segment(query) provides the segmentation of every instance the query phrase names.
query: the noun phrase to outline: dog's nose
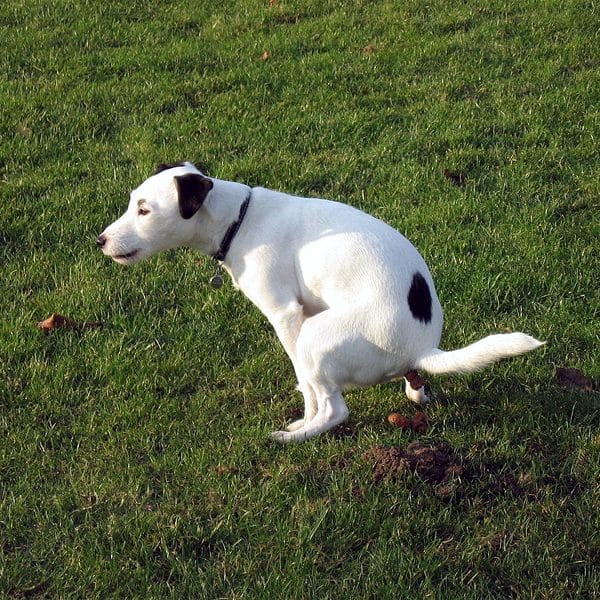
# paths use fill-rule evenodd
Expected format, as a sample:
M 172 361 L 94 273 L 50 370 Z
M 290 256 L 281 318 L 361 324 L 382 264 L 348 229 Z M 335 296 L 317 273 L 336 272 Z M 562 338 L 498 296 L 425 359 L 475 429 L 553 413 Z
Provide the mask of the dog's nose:
M 103 248 L 106 243 L 107 239 L 105 235 L 103 234 L 101 234 L 101 235 L 97 237 L 96 242 L 98 246 L 98 247 Z

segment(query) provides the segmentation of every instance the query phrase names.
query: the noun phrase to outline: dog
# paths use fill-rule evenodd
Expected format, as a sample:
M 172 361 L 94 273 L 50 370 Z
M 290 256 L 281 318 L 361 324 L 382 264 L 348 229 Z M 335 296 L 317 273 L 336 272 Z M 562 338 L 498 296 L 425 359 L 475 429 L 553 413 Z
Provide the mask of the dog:
M 103 253 L 122 265 L 130 265 L 165 250 L 183 246 L 195 248 L 214 259 L 217 271 L 211 283 L 217 288 L 222 284 L 221 269 L 227 271 L 233 282 L 269 320 L 291 361 L 304 399 L 304 416 L 271 436 L 281 443 L 305 441 L 346 421 L 349 412 L 342 393 L 346 390 L 404 378 L 406 394 L 412 401 L 423 404 L 429 400 L 418 370 L 434 374 L 473 372 L 505 357 L 518 355 L 536 349 L 544 343 L 521 332 L 491 335 L 463 348 L 445 352 L 438 348 L 442 332 L 443 314 L 430 271 L 416 248 L 402 234 L 383 222 L 349 205 L 323 199 L 295 197 L 281 192 L 205 176 L 190 162 L 160 166 L 156 172 L 131 193 L 128 210 L 96 239 Z

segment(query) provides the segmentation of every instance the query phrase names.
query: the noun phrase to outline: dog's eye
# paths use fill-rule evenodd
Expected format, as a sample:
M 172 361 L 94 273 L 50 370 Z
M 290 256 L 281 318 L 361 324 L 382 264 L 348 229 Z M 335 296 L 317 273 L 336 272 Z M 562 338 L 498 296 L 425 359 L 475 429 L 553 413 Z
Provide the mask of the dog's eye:
M 150 212 L 151 211 L 146 208 L 140 207 L 138 210 L 138 215 L 140 216 L 144 216 L 149 214 Z

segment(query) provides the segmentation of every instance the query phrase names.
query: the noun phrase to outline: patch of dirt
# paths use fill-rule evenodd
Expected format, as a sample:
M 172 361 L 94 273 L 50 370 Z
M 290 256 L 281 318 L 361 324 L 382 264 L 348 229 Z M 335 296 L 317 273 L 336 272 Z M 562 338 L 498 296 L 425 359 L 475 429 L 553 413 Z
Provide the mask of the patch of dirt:
M 364 453 L 362 458 L 372 466 L 371 479 L 373 485 L 380 485 L 397 481 L 414 473 L 426 484 L 432 486 L 434 495 L 444 500 L 460 500 L 464 498 L 476 500 L 484 506 L 502 497 L 510 496 L 530 502 L 539 501 L 539 498 L 550 495 L 560 502 L 567 498 L 579 497 L 587 488 L 585 482 L 574 476 L 566 476 L 554 473 L 557 467 L 549 462 L 546 465 L 546 475 L 536 478 L 531 472 L 521 469 L 517 470 L 502 462 L 487 461 L 482 464 L 459 455 L 446 441 L 428 445 L 416 441 L 405 447 L 386 447 L 378 445 L 373 446 Z M 364 495 L 365 488 L 355 481 L 351 490 L 353 497 L 359 499 Z
M 558 367 L 555 372 L 557 381 L 561 387 L 568 389 L 573 389 L 588 392 L 592 392 L 594 389 L 593 383 L 578 369 L 569 367 Z
M 508 492 L 514 497 L 520 497 L 525 494 L 525 490 L 521 482 L 513 475 L 509 473 L 505 473 L 496 477 L 492 482 L 482 486 L 482 494 L 484 497 L 495 498 L 500 496 Z
M 452 171 L 448 169 L 444 169 L 443 174 L 446 179 L 452 184 L 456 186 L 461 187 L 466 184 L 467 176 L 466 172 L 458 171 Z
M 375 484 L 379 484 L 383 480 L 394 479 L 405 473 L 416 473 L 425 481 L 432 485 L 446 485 L 463 474 L 463 467 L 454 461 L 452 448 L 447 443 L 439 443 L 432 446 L 426 446 L 418 442 L 413 442 L 404 449 L 393 447 L 373 446 L 363 455 L 364 459 L 370 462 L 373 466 L 372 479 Z

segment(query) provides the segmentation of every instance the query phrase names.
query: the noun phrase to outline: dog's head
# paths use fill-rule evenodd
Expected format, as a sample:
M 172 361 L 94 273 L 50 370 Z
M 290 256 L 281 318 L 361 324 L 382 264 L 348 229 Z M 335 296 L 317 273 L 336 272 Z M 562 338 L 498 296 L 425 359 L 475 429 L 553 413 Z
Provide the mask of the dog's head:
M 201 207 L 213 185 L 212 181 L 204 175 L 190 163 L 173 165 L 160 165 L 156 173 L 145 181 L 131 193 L 128 209 L 119 219 L 106 228 L 97 239 L 97 244 L 105 254 L 121 264 L 132 264 L 163 250 L 189 245 L 194 236 L 195 230 L 193 217 Z

